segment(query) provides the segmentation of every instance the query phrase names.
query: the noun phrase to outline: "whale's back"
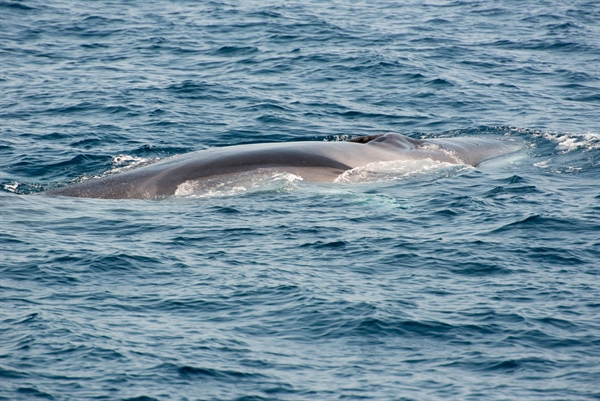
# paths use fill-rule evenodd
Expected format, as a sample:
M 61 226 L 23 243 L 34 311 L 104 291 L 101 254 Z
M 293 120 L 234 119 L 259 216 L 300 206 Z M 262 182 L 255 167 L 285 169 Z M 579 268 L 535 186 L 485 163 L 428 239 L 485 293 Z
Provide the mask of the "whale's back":
M 421 140 L 391 133 L 358 138 L 345 142 L 298 142 L 243 145 L 203 150 L 171 158 L 130 171 L 47 191 L 48 195 L 113 199 L 135 198 L 140 199 L 151 199 L 175 194 L 179 185 L 188 182 L 228 176 L 254 170 L 267 169 L 295 174 L 308 181 L 332 182 L 345 171 L 375 162 L 385 161 L 430 159 L 450 163 L 476 166 L 484 161 L 518 150 L 519 145 L 505 141 L 476 138 L 456 138 Z

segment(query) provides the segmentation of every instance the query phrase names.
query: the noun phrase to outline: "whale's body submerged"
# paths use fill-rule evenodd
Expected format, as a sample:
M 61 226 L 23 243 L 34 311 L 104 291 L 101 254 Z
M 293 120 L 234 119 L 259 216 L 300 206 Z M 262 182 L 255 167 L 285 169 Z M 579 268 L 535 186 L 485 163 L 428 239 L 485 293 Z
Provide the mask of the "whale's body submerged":
M 417 140 L 398 134 L 389 134 L 361 137 L 344 142 L 301 142 L 242 145 L 203 150 L 171 158 L 130 171 L 47 191 L 48 195 L 113 199 L 150 199 L 174 195 L 181 184 L 228 176 L 255 170 L 264 169 L 294 174 L 307 181 L 332 182 L 345 171 L 372 163 L 386 161 L 431 159 L 437 161 L 475 166 L 486 160 L 517 151 L 521 146 L 514 143 L 494 139 L 460 138 Z

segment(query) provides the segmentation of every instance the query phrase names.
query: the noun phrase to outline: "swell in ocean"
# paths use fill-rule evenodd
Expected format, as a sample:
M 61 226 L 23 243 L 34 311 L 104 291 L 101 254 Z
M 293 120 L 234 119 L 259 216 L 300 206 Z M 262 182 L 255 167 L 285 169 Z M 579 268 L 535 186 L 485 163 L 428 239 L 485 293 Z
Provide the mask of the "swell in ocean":
M 592 400 L 600 397 L 598 299 L 600 143 L 598 120 L 598 5 L 594 2 L 480 2 L 408 3 L 228 2 L 42 2 L 0 1 L 0 355 L 0 398 L 7 400 L 319 400 L 338 399 Z M 294 175 L 263 172 L 182 187 L 177 195 L 158 200 L 107 200 L 44 196 L 44 190 L 124 172 L 196 150 L 251 143 L 338 140 L 389 132 L 401 133 L 414 138 L 477 137 L 522 140 L 523 151 L 473 167 L 432 162 L 374 164 L 346 172 L 335 183 L 310 183 Z

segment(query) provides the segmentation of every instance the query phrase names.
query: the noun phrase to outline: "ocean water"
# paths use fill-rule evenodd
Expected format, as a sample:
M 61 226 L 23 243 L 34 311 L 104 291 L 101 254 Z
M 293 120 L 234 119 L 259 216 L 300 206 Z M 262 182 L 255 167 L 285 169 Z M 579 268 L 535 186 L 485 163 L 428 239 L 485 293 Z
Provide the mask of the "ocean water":
M 593 1 L 224 1 L 0 1 L 0 400 L 599 400 L 600 390 L 600 3 Z M 289 175 L 250 174 L 160 200 L 101 200 L 44 196 L 43 190 L 132 168 L 170 156 L 207 148 L 259 142 L 330 141 L 393 131 L 417 138 L 477 136 L 516 139 L 526 144 L 521 152 L 474 167 L 425 162 L 356 170 L 329 184 L 309 183 Z

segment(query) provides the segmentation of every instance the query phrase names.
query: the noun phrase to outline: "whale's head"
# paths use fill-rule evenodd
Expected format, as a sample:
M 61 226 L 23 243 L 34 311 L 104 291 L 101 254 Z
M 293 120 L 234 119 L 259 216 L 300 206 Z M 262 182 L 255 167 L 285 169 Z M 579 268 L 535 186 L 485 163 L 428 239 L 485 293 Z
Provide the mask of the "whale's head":
M 410 159 L 425 158 L 459 164 L 467 164 L 474 167 L 487 160 L 518 151 L 524 147 L 522 142 L 509 138 L 482 138 L 474 137 L 458 138 L 416 139 L 395 133 L 382 134 L 355 138 L 349 141 L 363 144 L 375 148 L 396 154 L 400 157 Z

